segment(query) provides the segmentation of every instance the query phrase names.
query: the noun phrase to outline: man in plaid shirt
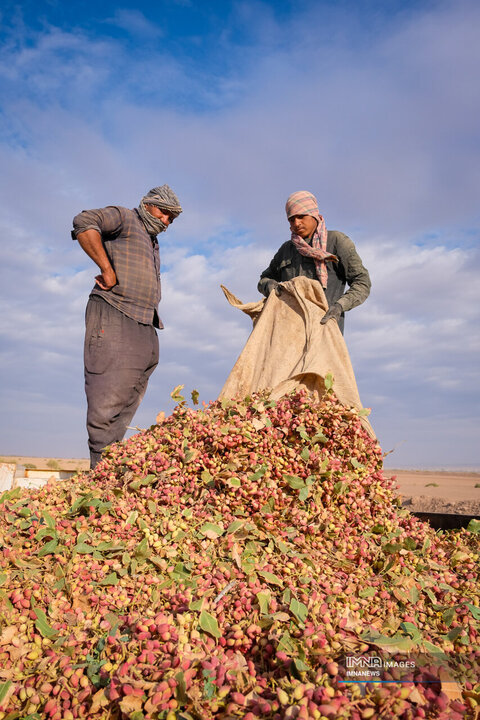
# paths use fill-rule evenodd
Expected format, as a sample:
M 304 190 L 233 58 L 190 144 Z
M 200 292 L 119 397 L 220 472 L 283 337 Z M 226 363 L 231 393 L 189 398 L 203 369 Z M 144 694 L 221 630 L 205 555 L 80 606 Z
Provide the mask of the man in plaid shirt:
M 84 354 L 85 368 L 85 388 L 87 399 L 87 425 L 91 467 L 95 467 L 105 446 L 122 439 L 144 395 L 149 378 L 158 363 L 159 352 L 156 328 L 164 328 L 157 309 L 161 297 L 160 260 L 157 234 L 164 231 L 182 211 L 178 198 L 167 184 L 149 191 L 142 199 L 137 210 L 116 206 L 83 211 L 74 218 L 72 236 L 100 269 L 87 304 Z

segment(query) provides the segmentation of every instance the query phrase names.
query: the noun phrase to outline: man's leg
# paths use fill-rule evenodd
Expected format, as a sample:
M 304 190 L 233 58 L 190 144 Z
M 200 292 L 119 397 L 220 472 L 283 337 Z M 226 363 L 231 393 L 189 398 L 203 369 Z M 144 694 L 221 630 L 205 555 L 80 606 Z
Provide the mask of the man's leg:
M 85 358 L 85 387 L 88 405 L 87 424 L 91 462 L 91 467 L 95 467 L 100 458 L 103 448 L 122 439 L 145 393 L 149 377 L 158 363 L 158 340 L 155 330 L 152 326 L 142 325 L 124 315 L 100 298 L 94 297 L 88 302 L 86 317 Z

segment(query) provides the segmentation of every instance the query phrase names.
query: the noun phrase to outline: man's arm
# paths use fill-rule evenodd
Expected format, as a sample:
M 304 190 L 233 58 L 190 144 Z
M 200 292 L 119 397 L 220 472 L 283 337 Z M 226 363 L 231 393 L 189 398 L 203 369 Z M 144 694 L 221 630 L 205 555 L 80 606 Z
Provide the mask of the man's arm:
M 343 312 L 347 311 L 362 304 L 370 294 L 371 282 L 368 270 L 364 267 L 361 259 L 357 252 L 354 244 L 347 236 L 342 234 L 337 244 L 336 253 L 343 264 L 345 269 L 346 278 L 349 288 L 346 292 L 337 302 L 341 307 Z
M 115 238 L 121 230 L 122 224 L 122 218 L 118 207 L 110 206 L 102 209 L 90 210 L 84 210 L 73 219 L 73 225 L 72 238 L 78 240 L 81 247 L 86 253 L 98 266 L 102 273 L 94 278 L 102 290 L 110 290 L 117 282 L 116 274 L 103 244 L 102 235 L 109 239 Z
M 282 248 L 277 252 L 266 270 L 262 271 L 257 287 L 258 291 L 262 294 L 267 297 L 272 290 L 276 289 L 281 279 L 279 268 L 279 256 Z
M 96 230 L 92 228 L 77 234 L 77 239 L 81 247 L 92 260 L 96 263 L 102 273 L 94 278 L 102 290 L 110 290 L 116 284 L 117 280 L 116 275 L 103 245 L 100 233 Z

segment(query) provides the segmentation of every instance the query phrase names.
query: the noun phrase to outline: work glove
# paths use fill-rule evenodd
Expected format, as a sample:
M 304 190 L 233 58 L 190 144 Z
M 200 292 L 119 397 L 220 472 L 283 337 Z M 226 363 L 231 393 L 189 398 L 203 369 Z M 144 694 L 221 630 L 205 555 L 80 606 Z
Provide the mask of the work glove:
M 333 306 L 329 308 L 329 309 L 322 318 L 320 322 L 322 324 L 326 324 L 329 320 L 334 319 L 338 321 L 343 311 L 341 306 L 337 301 Z
M 264 294 L 267 298 L 268 297 L 272 291 L 276 291 L 278 295 L 279 294 L 278 290 L 279 286 L 278 282 L 272 279 L 269 279 L 265 284 L 263 290 L 264 288 Z

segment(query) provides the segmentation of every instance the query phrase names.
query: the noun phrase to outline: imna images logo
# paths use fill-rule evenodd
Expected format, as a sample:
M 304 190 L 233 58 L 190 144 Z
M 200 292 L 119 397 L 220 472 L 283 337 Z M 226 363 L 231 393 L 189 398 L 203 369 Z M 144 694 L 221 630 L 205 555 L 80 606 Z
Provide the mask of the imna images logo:
M 352 669 L 379 669 L 383 668 L 383 664 L 382 659 L 378 657 L 358 656 L 360 657 L 352 656 L 346 656 L 346 667 Z

